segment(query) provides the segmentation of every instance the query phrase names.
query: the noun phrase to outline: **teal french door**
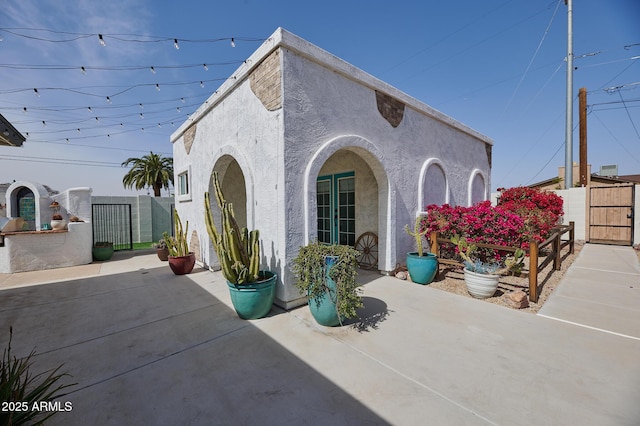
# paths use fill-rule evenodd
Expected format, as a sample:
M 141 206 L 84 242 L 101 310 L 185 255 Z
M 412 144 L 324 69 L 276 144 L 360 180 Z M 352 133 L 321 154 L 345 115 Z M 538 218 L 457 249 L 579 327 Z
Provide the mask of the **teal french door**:
M 338 174 L 317 177 L 317 217 L 318 241 L 322 243 L 347 245 L 354 246 L 355 242 L 355 182 L 354 171 Z

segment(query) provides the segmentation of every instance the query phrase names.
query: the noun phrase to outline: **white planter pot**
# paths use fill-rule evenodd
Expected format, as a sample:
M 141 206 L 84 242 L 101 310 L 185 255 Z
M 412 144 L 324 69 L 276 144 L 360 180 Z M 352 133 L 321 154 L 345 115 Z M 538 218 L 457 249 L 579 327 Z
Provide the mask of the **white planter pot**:
M 485 274 L 481 274 L 464 269 L 464 277 L 468 292 L 472 296 L 476 298 L 482 299 L 490 297 L 494 295 L 497 289 L 499 279 L 499 275 Z
M 51 228 L 54 230 L 63 230 L 65 229 L 67 224 L 65 220 L 51 220 L 50 225 L 51 223 Z

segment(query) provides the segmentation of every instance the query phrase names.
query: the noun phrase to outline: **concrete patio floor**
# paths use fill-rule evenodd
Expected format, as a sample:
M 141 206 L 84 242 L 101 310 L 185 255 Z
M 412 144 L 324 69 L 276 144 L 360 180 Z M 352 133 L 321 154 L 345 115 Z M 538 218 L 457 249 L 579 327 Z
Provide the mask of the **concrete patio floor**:
M 57 413 L 47 424 L 180 425 L 324 424 L 545 425 L 640 425 L 640 265 L 631 248 L 586 245 L 538 316 L 371 273 L 361 272 L 365 298 L 360 320 L 335 329 L 316 325 L 306 306 L 286 312 L 275 307 L 267 318 L 246 322 L 235 315 L 222 274 L 199 270 L 187 276 L 176 276 L 153 254 L 116 253 L 112 261 L 58 270 L 0 276 L 0 344 L 5 348 L 10 324 L 13 328 L 13 352 L 21 357 L 36 347 L 35 369 L 44 370 L 61 364 L 74 377 L 64 379 L 77 383 L 61 401 L 72 402 L 73 411 Z

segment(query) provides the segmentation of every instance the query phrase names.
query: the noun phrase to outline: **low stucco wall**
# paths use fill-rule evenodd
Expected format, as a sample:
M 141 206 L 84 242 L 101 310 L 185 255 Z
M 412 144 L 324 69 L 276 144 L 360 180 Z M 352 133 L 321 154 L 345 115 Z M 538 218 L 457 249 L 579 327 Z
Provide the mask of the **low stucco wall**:
M 0 273 L 10 273 L 49 269 L 87 264 L 92 263 L 92 230 L 91 223 L 84 222 L 68 223 L 68 232 L 33 232 L 17 233 L 4 236 L 4 247 L 0 247 Z

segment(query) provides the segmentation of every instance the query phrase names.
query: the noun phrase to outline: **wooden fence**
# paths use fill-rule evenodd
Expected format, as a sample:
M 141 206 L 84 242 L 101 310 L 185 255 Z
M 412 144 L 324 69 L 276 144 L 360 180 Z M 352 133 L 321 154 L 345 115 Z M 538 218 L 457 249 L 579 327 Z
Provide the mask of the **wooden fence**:
M 560 270 L 562 261 L 562 249 L 569 247 L 568 253 L 574 253 L 575 227 L 574 222 L 570 222 L 569 225 L 562 225 L 553 229 L 549 238 L 543 242 L 538 244 L 536 241 L 531 241 L 529 249 L 525 251 L 529 256 L 530 260 L 529 271 L 521 276 L 528 277 L 529 285 L 529 299 L 533 302 L 537 302 L 539 297 L 538 278 L 539 271 L 545 268 L 549 263 L 553 262 L 554 270 Z M 436 231 L 430 234 L 430 240 L 431 252 L 437 256 L 440 265 L 444 264 L 463 267 L 463 263 L 453 259 L 440 258 L 440 248 L 441 244 L 448 244 L 453 245 L 450 239 L 440 237 Z M 502 246 L 490 244 L 474 243 L 476 246 L 481 247 L 509 252 L 514 252 L 519 249 L 516 247 Z M 541 257 L 540 252 L 547 247 L 551 247 L 547 254 Z M 562 239 L 563 235 L 569 233 L 568 239 Z

